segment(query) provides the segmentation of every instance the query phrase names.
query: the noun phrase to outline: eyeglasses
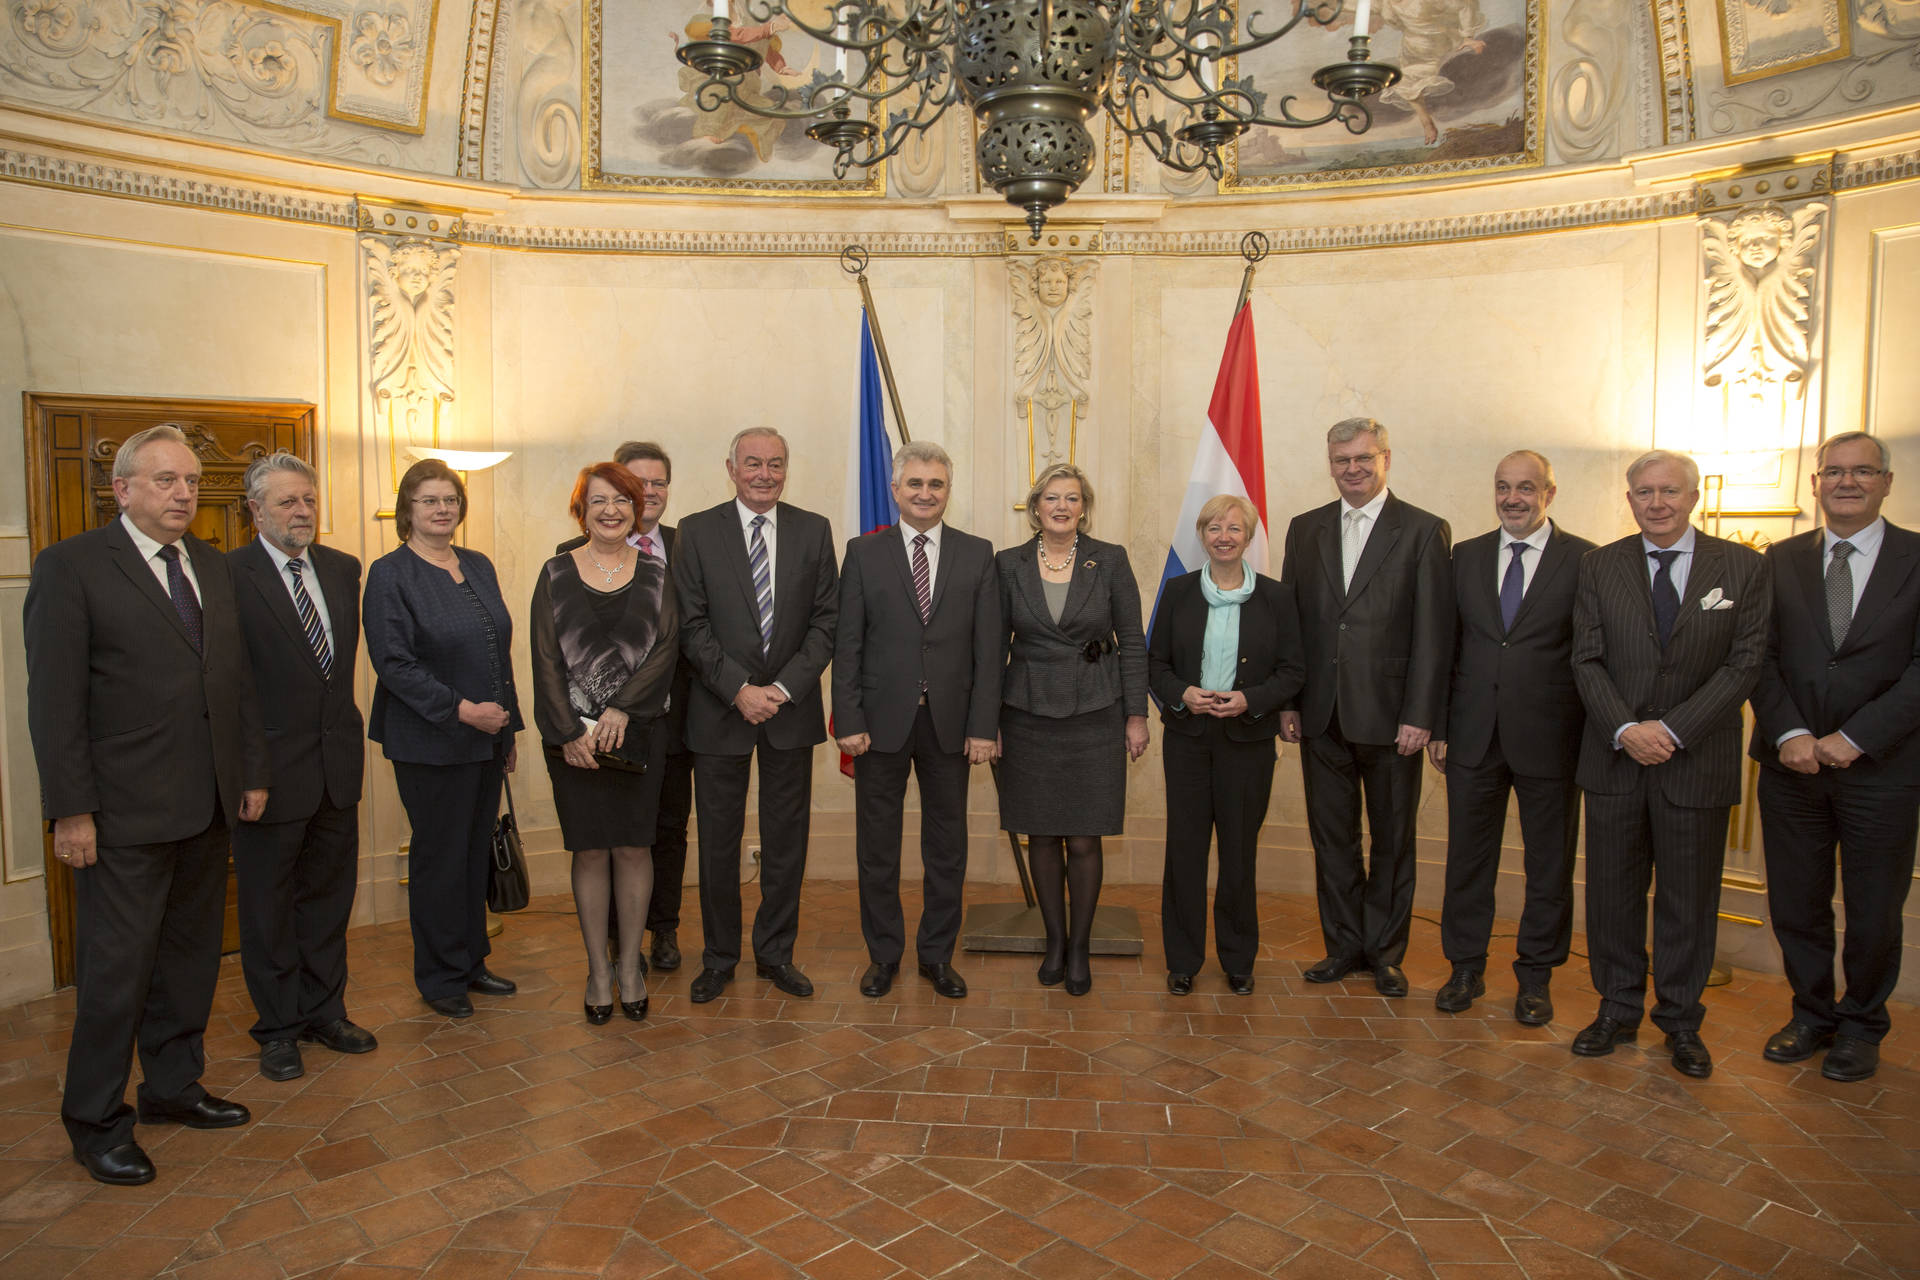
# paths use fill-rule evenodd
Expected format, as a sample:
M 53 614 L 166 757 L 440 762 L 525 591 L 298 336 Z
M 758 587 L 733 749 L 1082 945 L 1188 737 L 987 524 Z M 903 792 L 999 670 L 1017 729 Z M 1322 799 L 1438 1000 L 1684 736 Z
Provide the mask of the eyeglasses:
M 421 497 L 417 496 L 411 499 L 414 505 L 430 509 L 443 507 L 453 509 L 457 509 L 460 505 L 460 498 L 451 495 L 442 497 Z
M 1381 455 L 1378 451 L 1357 455 L 1331 457 L 1330 462 L 1334 467 L 1343 469 L 1352 466 L 1370 467 Z
M 633 505 L 632 499 L 624 495 L 619 495 L 610 497 L 602 495 L 587 499 L 585 505 L 590 509 L 601 509 L 610 505 L 615 508 L 628 509 Z
M 1858 482 L 1869 482 L 1886 473 L 1882 468 L 1871 466 L 1856 466 L 1847 468 L 1831 466 L 1821 470 L 1818 475 L 1827 483 L 1836 483 L 1843 479 L 1849 477 Z
M 670 487 L 671 481 L 664 479 L 639 479 L 639 483 L 644 490 L 664 490 Z

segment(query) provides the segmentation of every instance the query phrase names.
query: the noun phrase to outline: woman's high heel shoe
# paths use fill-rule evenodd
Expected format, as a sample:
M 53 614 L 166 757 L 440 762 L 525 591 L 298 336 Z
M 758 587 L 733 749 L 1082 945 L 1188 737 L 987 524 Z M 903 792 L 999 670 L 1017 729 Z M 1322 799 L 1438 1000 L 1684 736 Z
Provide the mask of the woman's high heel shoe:
M 590 1003 L 584 1003 L 584 1009 L 587 1022 L 591 1025 L 597 1026 L 606 1024 L 612 1016 L 612 1004 L 597 1005 Z
M 1063 981 L 1065 970 L 1064 951 L 1059 963 L 1051 967 L 1047 964 L 1045 953 L 1037 973 L 1038 982 L 1044 987 L 1051 987 L 1060 985 Z M 1053 949 L 1049 944 L 1048 953 Z
M 650 997 L 644 996 L 637 1002 L 620 1001 L 621 1010 L 627 1019 L 637 1022 L 642 1021 L 648 1016 L 650 1001 Z

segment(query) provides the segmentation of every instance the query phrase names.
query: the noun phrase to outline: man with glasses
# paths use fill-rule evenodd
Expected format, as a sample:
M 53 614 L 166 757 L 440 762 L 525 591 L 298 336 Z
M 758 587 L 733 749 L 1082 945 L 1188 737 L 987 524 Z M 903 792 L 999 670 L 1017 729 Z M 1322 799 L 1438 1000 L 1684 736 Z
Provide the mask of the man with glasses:
M 1448 523 L 1400 500 L 1386 489 L 1391 456 L 1387 428 L 1371 418 L 1351 418 L 1328 430 L 1328 468 L 1341 496 L 1333 503 L 1293 518 L 1286 537 L 1282 579 L 1293 586 L 1298 599 L 1307 665 L 1306 683 L 1294 706 L 1281 711 L 1281 738 L 1300 744 L 1308 825 L 1315 852 L 1316 890 L 1327 955 L 1304 974 L 1313 983 L 1334 983 L 1356 969 L 1369 969 L 1380 995 L 1403 998 L 1409 987 L 1400 966 L 1407 949 L 1416 875 L 1415 821 L 1422 783 L 1421 754 L 1443 722 L 1456 626 Z M 1363 859 L 1360 818 L 1364 802 L 1372 854 Z
M 1764 1045 L 1763 1057 L 1778 1064 L 1804 1061 L 1828 1046 L 1821 1075 L 1841 1083 L 1865 1080 L 1877 1071 L 1879 1043 L 1890 1028 L 1885 1003 L 1896 986 L 1903 942 L 1902 913 L 1912 876 L 1920 817 L 1920 563 L 1920 535 L 1888 523 L 1880 513 L 1893 479 L 1887 446 L 1863 431 L 1833 435 L 1820 446 L 1811 485 L 1825 525 L 1771 546 L 1767 554 L 1774 576 L 1774 636 L 1752 698 L 1756 723 L 1750 751 L 1763 765 L 1758 794 L 1765 847 L 1769 909 L 1793 996 L 1791 1020 Z M 1836 849 L 1845 908 L 1844 995 L 1836 999 L 1834 897 Z
M 668 709 L 666 754 L 652 855 L 655 879 L 645 927 L 653 934 L 651 966 L 661 971 L 677 971 L 683 960 L 676 940 L 682 902 L 688 826 L 693 790 L 693 758 L 685 743 L 685 725 L 692 678 L 691 666 L 683 660 L 676 665 Z M 636 477 L 643 491 L 643 505 L 627 541 L 642 552 L 672 564 L 677 530 L 662 523 L 670 492 L 673 471 L 670 457 L 659 444 L 648 441 L 627 441 L 616 450 L 613 459 Z M 559 543 L 555 554 L 567 553 L 586 543 L 584 535 Z
M 1653 1022 L 1664 1031 L 1673 1068 L 1692 1078 L 1710 1076 L 1713 1061 L 1699 1033 L 1705 1011 L 1700 999 L 1713 961 L 1729 808 L 1741 800 L 1741 706 L 1755 684 L 1765 654 L 1771 605 L 1770 574 L 1758 552 L 1697 531 L 1687 522 L 1699 499 L 1699 468 L 1688 456 L 1655 449 L 1627 467 L 1627 498 L 1640 532 L 1594 550 L 1582 560 L 1574 612 L 1573 675 L 1587 714 L 1576 779 L 1586 796 L 1586 917 L 1592 981 L 1602 1000 L 1597 1016 L 1571 1043 L 1573 1054 L 1597 1058 L 1636 1038 L 1645 1003 L 1647 900 L 1650 879 L 1653 889 Z

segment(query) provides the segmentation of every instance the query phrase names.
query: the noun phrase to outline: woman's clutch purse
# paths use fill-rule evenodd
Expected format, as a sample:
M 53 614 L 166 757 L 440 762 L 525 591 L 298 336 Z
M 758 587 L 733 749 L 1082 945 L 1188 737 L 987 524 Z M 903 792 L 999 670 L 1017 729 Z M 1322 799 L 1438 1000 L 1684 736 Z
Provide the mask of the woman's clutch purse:
M 653 721 L 640 722 L 631 720 L 620 747 L 611 751 L 596 750 L 593 754 L 596 763 L 602 768 L 641 775 L 647 772 L 648 743 Z M 589 735 L 597 731 L 597 720 L 582 716 L 580 720 Z M 544 749 L 548 754 L 558 757 L 565 755 L 562 747 L 546 743 Z

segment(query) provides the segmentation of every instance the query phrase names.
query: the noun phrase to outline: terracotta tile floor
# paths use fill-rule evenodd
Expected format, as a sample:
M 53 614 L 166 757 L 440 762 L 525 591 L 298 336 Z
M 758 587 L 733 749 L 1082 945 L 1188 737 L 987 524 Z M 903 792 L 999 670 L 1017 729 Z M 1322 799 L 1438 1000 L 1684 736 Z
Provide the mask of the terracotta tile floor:
M 1379 999 L 1365 978 L 1322 990 L 1297 977 L 1321 953 L 1311 900 L 1266 894 L 1258 994 L 1237 999 L 1210 969 L 1184 1001 L 1164 993 L 1153 888 L 1114 887 L 1106 899 L 1140 908 L 1150 944 L 1141 960 L 1097 959 L 1094 994 L 1079 1000 L 1034 985 L 1032 958 L 962 955 L 971 997 L 947 1003 L 910 975 L 882 1002 L 856 994 L 863 956 L 851 884 L 808 884 L 799 958 L 819 990 L 810 1002 L 780 1000 L 744 966 L 727 999 L 696 1009 L 685 1000 L 693 965 L 656 985 L 650 1022 L 584 1025 L 577 934 L 563 898 L 511 919 L 492 963 L 523 989 L 461 1024 L 430 1016 L 412 993 L 404 922 L 354 932 L 351 1013 L 383 1039 L 376 1054 L 345 1059 L 311 1047 L 304 1079 L 277 1085 L 257 1076 L 239 967 L 225 967 L 208 1042 L 208 1085 L 253 1106 L 252 1125 L 218 1133 L 142 1127 L 161 1177 L 131 1191 L 97 1187 L 71 1160 L 57 1116 L 71 993 L 0 1013 L 0 1275 L 12 1277 L 547 1276 L 770 1278 L 1233 1277 L 1920 1276 L 1920 1096 L 1915 1009 L 1900 1006 L 1878 1078 L 1852 1087 L 1761 1061 L 1758 1048 L 1788 1008 L 1783 982 L 1745 973 L 1707 996 L 1715 1076 L 1700 1084 L 1673 1074 L 1649 1037 L 1603 1061 L 1571 1058 L 1565 1044 L 1594 1008 L 1579 959 L 1558 980 L 1559 1022 L 1530 1030 L 1511 1021 L 1512 978 L 1496 959 L 1489 997 L 1465 1016 L 1436 1015 L 1430 997 L 1445 975 L 1433 924 L 1416 920 L 1408 1000 Z

